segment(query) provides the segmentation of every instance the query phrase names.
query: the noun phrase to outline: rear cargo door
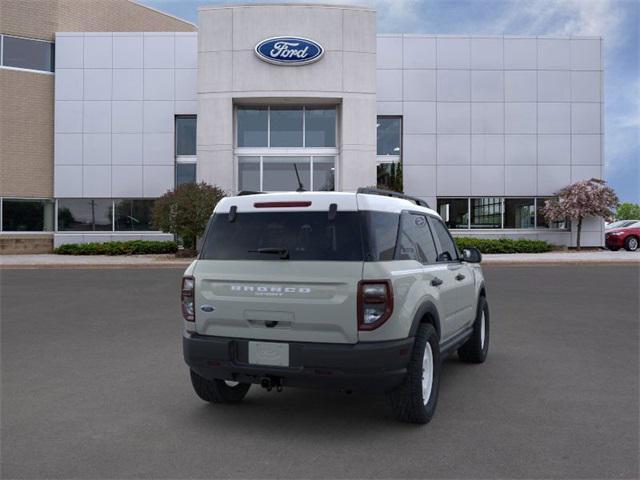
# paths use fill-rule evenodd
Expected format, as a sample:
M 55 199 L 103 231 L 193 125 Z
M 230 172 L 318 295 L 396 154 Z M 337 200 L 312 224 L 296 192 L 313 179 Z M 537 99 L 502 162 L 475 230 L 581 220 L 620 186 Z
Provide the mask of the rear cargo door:
M 342 343 L 355 343 L 357 339 L 356 294 L 357 281 L 361 278 L 362 266 L 361 262 L 265 261 L 229 261 L 206 260 L 198 262 L 196 272 L 196 329 L 199 334 L 241 338 L 287 341 Z

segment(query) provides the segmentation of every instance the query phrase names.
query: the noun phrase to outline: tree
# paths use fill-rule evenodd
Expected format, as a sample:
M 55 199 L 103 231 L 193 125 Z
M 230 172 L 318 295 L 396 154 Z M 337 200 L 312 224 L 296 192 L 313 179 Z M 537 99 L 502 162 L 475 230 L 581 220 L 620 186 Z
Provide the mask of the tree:
M 616 220 L 640 220 L 640 205 L 629 202 L 622 202 L 618 207 L 616 211 Z
M 607 185 L 605 181 L 593 178 L 589 180 L 579 181 L 562 189 L 555 194 L 557 198 L 546 201 L 543 210 L 543 214 L 548 221 L 561 221 L 567 218 L 577 222 L 577 250 L 581 248 L 580 240 L 583 219 L 587 217 L 599 217 L 609 221 L 614 217 L 613 209 L 619 204 L 618 198 L 612 188 Z
M 197 238 L 203 235 L 205 228 L 215 206 L 226 194 L 222 189 L 202 182 L 179 185 L 174 191 L 169 191 L 155 201 L 152 217 L 152 223 L 154 227 L 165 232 L 176 234 L 181 238 L 185 249 L 195 250 Z

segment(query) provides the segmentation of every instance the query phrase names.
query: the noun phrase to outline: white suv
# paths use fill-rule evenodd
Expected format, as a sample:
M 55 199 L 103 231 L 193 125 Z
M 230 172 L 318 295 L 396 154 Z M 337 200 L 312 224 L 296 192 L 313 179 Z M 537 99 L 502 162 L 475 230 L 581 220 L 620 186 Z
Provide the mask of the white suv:
M 399 420 L 425 424 L 433 416 L 437 402 L 441 359 L 456 350 L 462 361 L 477 363 L 485 361 L 489 343 L 489 312 L 478 250 L 469 248 L 460 253 L 440 216 L 420 200 L 385 191 L 361 189 L 357 193 L 303 192 L 241 195 L 220 200 L 210 220 L 200 255 L 187 269 L 182 282 L 183 344 L 185 361 L 190 366 L 192 384 L 199 397 L 213 403 L 232 403 L 242 401 L 252 383 L 279 390 L 284 386 L 321 387 L 386 393 Z

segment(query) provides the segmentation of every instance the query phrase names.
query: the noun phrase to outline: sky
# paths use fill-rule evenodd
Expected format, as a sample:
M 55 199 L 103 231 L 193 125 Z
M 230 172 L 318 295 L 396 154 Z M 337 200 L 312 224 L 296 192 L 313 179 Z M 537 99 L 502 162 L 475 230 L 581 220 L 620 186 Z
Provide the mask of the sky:
M 605 84 L 604 98 L 605 102 L 605 178 L 616 191 L 621 201 L 640 202 L 640 1 L 633 0 L 340 0 L 322 0 L 317 3 L 364 4 L 377 9 L 378 33 L 468 34 L 473 35 L 573 35 L 602 36 L 604 40 Z M 144 4 L 197 24 L 197 6 L 219 3 L 252 3 L 246 1 L 236 2 L 197 0 L 137 0 Z M 270 1 L 260 0 L 260 4 Z M 309 0 L 303 3 L 314 3 Z

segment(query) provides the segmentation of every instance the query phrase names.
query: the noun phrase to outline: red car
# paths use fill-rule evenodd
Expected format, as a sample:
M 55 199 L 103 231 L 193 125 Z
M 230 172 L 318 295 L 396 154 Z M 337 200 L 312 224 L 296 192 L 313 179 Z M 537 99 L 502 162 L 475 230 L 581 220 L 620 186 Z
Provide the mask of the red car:
M 628 251 L 636 251 L 640 245 L 640 221 L 626 227 L 620 228 L 616 228 L 606 231 L 605 236 L 605 244 L 608 249 L 615 251 L 623 247 Z

